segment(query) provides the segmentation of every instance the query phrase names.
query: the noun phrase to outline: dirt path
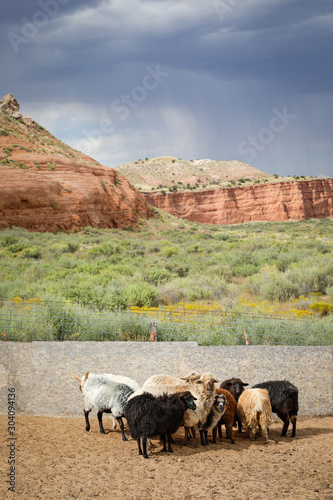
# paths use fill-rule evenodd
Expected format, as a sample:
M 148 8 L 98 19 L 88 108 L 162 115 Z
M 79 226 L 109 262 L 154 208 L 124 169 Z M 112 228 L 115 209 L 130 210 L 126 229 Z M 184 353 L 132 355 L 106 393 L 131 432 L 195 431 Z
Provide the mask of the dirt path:
M 306 418 L 299 418 L 296 439 L 280 437 L 282 423 L 277 420 L 271 427 L 269 444 L 265 445 L 261 437 L 251 443 L 246 434 L 239 436 L 236 431 L 236 442 L 233 446 L 224 437 L 222 441 L 206 448 L 199 445 L 197 449 L 181 446 L 183 432 L 175 434 L 174 454 L 162 454 L 159 442 L 147 461 L 138 455 L 136 441 L 122 442 L 119 428 L 113 432 L 109 416 L 104 417 L 106 435 L 99 435 L 97 420 L 94 414 L 91 419 L 91 430 L 88 434 L 84 429 L 84 417 L 76 419 L 16 416 L 16 495 L 7 490 L 7 482 L 9 449 L 7 445 L 7 416 L 0 416 L 1 445 L 1 475 L 0 498 L 49 499 L 90 499 L 94 498 L 139 500 L 154 499 L 254 499 L 276 500 L 285 499 L 333 499 L 333 416 Z

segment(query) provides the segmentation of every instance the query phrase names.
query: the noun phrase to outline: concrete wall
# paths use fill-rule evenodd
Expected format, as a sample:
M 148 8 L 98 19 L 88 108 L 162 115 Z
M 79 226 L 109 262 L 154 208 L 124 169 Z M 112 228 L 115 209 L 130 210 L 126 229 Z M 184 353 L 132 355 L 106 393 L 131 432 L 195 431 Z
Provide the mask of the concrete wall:
M 318 415 L 332 413 L 332 384 L 333 366 L 332 361 L 333 347 L 259 346 L 209 346 L 199 347 L 196 342 L 168 342 L 154 343 L 132 342 L 38 342 L 28 343 L 0 342 L 0 413 L 7 414 L 7 398 L 8 388 L 16 388 L 16 413 L 46 416 L 81 416 L 83 408 L 82 396 L 78 388 L 78 383 L 71 375 L 72 371 L 80 376 L 87 371 L 98 373 L 106 372 L 130 376 L 142 384 L 151 374 L 164 373 L 182 376 L 191 369 L 210 372 L 221 381 L 234 376 L 238 376 L 251 385 L 265 380 L 288 379 L 299 388 L 300 415 Z

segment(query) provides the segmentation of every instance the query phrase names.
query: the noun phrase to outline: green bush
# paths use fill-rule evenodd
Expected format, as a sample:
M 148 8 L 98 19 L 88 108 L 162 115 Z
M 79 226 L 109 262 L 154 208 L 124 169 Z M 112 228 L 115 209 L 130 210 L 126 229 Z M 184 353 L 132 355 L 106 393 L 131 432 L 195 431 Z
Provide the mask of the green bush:
M 33 259 L 38 259 L 41 255 L 40 250 L 36 247 L 28 247 L 24 249 L 23 249 L 21 253 L 22 257 Z
M 157 289 L 151 286 L 145 282 L 136 282 L 126 287 L 124 293 L 128 303 L 131 306 L 144 307 L 151 307 L 154 303 L 157 297 L 158 293 Z
M 323 302 L 319 302 L 311 304 L 310 309 L 312 312 L 320 316 L 325 316 L 329 314 L 333 313 L 333 306 L 330 304 Z
M 172 257 L 170 256 L 177 255 L 178 253 L 178 248 L 175 246 L 169 246 L 171 247 L 166 247 L 162 249 L 163 256 L 164 255 L 168 257 Z
M 148 269 L 145 276 L 147 281 L 156 285 L 162 284 L 163 283 L 167 281 L 169 281 L 175 277 L 175 274 L 173 274 L 168 270 L 166 268 L 154 266 L 152 266 L 148 268 Z

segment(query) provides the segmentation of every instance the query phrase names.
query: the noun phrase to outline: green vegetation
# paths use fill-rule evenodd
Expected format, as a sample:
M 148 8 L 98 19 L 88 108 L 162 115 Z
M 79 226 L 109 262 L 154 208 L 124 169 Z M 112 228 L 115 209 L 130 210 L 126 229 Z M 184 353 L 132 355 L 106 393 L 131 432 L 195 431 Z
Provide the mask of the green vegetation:
M 195 310 L 203 306 L 206 313 L 220 312 L 233 315 L 240 321 L 249 314 L 279 316 L 278 326 L 282 320 L 298 319 L 300 329 L 306 328 L 308 338 L 332 340 L 333 310 L 333 219 L 281 222 L 263 222 L 226 226 L 212 226 L 180 220 L 154 209 L 156 215 L 153 219 L 141 222 L 138 227 L 126 231 L 90 228 L 74 233 L 36 233 L 17 228 L 0 231 L 0 298 L 20 297 L 24 300 L 53 301 L 64 302 L 70 309 L 74 306 L 99 311 L 124 311 L 130 307 L 189 308 Z M 174 323 L 160 330 L 160 335 L 174 340 L 178 334 L 192 339 L 198 334 L 192 324 L 191 331 Z M 243 333 L 239 323 L 230 337 L 217 328 L 211 330 L 212 342 L 230 343 L 237 329 L 237 337 Z M 258 342 L 267 340 L 267 328 L 258 320 L 254 330 Z M 277 337 L 281 338 L 281 325 L 276 333 L 272 325 L 269 341 L 274 343 Z M 75 335 L 83 339 L 85 327 L 77 329 Z

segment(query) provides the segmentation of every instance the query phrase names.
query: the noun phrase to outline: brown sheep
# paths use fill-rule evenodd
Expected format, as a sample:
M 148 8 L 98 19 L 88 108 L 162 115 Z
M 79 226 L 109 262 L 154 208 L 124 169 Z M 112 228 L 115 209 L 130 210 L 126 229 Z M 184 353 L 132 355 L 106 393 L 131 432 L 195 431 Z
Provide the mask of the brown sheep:
M 248 383 L 244 383 L 240 378 L 236 378 L 234 377 L 224 381 L 220 384 L 220 388 L 223 389 L 227 390 L 232 394 L 236 401 L 237 403 L 238 401 L 240 396 L 243 392 L 244 391 L 244 387 L 249 385 Z M 236 414 L 234 425 L 235 427 L 238 422 L 238 424 L 239 433 L 243 432 L 242 431 L 242 423 L 241 421 Z M 222 437 L 219 431 L 219 434 L 220 438 Z
M 268 442 L 268 428 L 271 422 L 272 416 L 272 409 L 269 397 L 268 391 L 265 389 L 254 388 L 256 389 L 249 389 L 243 392 L 240 397 L 237 406 L 238 415 L 241 420 L 243 425 L 248 429 L 251 441 L 255 439 L 257 429 L 258 428 L 266 443 Z
M 230 439 L 232 444 L 234 444 L 233 425 L 237 412 L 237 403 L 235 399 L 231 393 L 227 390 L 221 389 L 216 389 L 216 395 L 224 395 L 226 402 L 226 409 L 224 413 L 216 426 L 213 430 L 213 443 L 217 443 L 216 442 L 217 431 L 219 431 L 219 437 L 222 438 L 222 425 L 224 424 L 226 428 L 227 437 Z

